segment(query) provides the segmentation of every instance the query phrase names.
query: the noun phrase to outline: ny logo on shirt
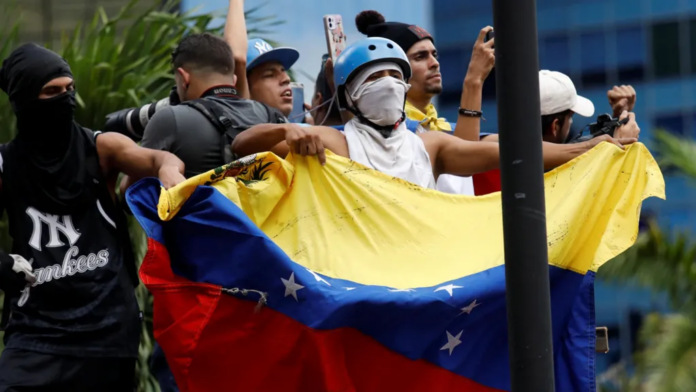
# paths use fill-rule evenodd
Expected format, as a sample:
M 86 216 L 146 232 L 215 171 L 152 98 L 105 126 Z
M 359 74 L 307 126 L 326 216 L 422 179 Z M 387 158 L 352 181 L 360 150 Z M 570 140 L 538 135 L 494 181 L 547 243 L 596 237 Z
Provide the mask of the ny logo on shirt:
M 32 220 L 33 226 L 32 234 L 30 238 L 29 245 L 38 251 L 42 251 L 42 234 L 43 224 L 48 225 L 49 231 L 49 240 L 46 246 L 50 248 L 59 247 L 65 245 L 60 238 L 58 232 L 60 232 L 66 236 L 71 246 L 75 245 L 81 234 L 76 231 L 73 225 L 71 217 L 67 215 L 61 217 L 57 215 L 45 214 L 30 206 L 26 211 Z
M 254 45 L 257 50 L 259 51 L 259 54 L 263 54 L 272 50 L 274 49 L 268 43 L 263 41 L 259 41 Z

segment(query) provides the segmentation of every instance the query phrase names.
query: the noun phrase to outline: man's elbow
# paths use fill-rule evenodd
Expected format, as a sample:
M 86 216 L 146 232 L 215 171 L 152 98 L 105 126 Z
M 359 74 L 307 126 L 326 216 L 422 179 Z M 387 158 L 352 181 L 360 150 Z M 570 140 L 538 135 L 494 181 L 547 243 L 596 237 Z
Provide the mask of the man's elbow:
M 247 144 L 244 140 L 244 137 L 240 134 L 233 140 L 230 146 L 231 151 L 234 156 L 245 156 L 250 154 L 254 152 L 247 152 Z M 249 132 L 248 130 L 245 132 Z

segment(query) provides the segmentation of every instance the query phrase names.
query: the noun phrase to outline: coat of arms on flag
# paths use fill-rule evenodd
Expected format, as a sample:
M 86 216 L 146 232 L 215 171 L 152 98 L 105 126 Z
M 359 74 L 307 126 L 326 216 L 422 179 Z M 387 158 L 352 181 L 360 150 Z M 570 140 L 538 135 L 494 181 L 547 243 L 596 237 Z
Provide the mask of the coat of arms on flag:
M 436 390 L 509 391 L 501 199 L 499 192 L 480 197 L 452 195 L 421 188 L 329 153 L 323 168 L 314 157 L 289 156 L 285 161 L 270 153 L 256 154 L 191 179 L 166 192 L 154 178 L 140 181 L 127 192 L 128 203 L 148 235 L 149 250 L 140 270 L 141 279 L 154 295 L 154 331 L 182 391 L 252 390 L 343 391 L 411 391 Z M 603 264 L 632 245 L 636 238 L 641 204 L 648 197 L 664 198 L 664 181 L 655 161 L 642 143 L 634 144 L 623 151 L 605 142 L 584 155 L 545 175 L 556 390 L 594 390 L 594 272 Z

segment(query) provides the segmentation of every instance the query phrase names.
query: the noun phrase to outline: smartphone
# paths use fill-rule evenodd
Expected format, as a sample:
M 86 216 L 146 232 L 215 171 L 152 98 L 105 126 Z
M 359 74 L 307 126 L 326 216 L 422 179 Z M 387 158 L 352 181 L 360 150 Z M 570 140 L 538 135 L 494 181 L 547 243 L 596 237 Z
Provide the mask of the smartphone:
M 323 17 L 328 52 L 334 64 L 337 58 L 346 47 L 347 38 L 345 34 L 341 14 L 330 14 Z
M 494 31 L 492 30 L 488 32 L 487 32 L 485 37 L 485 41 L 483 42 L 487 42 L 493 38 L 494 38 Z
M 290 87 L 292 90 L 293 104 L 293 108 L 291 113 L 288 118 L 290 122 L 296 123 L 300 123 L 304 122 L 305 118 L 304 97 L 304 88 L 303 84 L 299 83 L 291 82 Z
M 609 348 L 608 329 L 607 327 L 596 327 L 596 342 L 595 353 L 609 353 Z

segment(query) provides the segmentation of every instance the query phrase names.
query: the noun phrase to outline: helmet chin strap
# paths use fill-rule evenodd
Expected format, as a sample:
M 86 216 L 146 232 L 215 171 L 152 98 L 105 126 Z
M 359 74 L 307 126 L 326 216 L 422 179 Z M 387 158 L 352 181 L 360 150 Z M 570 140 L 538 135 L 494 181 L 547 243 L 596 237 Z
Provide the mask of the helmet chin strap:
M 397 129 L 399 125 L 405 121 L 406 117 L 405 111 L 402 110 L 402 115 L 400 119 L 396 121 L 395 125 L 387 125 L 385 126 L 377 124 L 364 117 L 357 107 L 352 101 L 351 97 L 345 97 L 349 100 L 351 104 L 347 109 L 352 113 L 359 119 L 361 123 L 365 124 L 378 131 L 385 139 L 390 137 L 393 131 Z M 404 100 L 404 105 L 405 107 L 406 98 Z

